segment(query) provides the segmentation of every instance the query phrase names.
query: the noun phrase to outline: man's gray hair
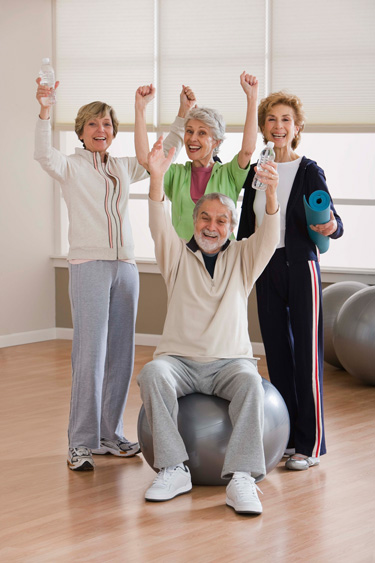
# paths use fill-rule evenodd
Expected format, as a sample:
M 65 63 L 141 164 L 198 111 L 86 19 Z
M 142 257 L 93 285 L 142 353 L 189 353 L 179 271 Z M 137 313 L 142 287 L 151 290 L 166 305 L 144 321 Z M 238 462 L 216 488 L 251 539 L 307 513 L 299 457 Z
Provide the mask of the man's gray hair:
M 231 215 L 231 226 L 232 230 L 237 226 L 238 222 L 238 212 L 236 207 L 232 199 L 227 196 L 226 195 L 214 192 L 215 193 L 210 193 L 203 196 L 198 200 L 194 208 L 193 213 L 193 217 L 194 225 L 198 217 L 199 210 L 203 203 L 208 200 L 218 200 L 230 211 Z
M 225 136 L 225 122 L 221 114 L 220 114 L 215 110 L 210 108 L 204 107 L 197 107 L 191 109 L 188 113 L 185 119 L 185 130 L 189 120 L 195 119 L 202 122 L 211 129 L 212 135 L 215 140 L 221 142 L 213 151 L 213 155 L 217 155 L 221 144 L 224 140 Z

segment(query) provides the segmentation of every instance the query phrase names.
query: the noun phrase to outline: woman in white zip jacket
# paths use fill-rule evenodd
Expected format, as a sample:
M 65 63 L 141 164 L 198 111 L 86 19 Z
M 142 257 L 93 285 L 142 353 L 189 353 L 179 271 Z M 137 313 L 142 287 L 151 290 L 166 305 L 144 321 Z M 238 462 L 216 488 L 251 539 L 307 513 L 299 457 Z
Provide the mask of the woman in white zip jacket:
M 103 102 L 93 102 L 80 108 L 75 121 L 75 130 L 84 148 L 75 148 L 75 154 L 66 156 L 51 146 L 50 107 L 43 105 L 50 88 L 41 85 L 38 77 L 36 97 L 41 107 L 36 129 L 35 158 L 46 172 L 59 182 L 67 205 L 69 217 L 69 289 L 74 329 L 72 351 L 72 388 L 68 436 L 69 440 L 68 467 L 73 470 L 84 471 L 95 469 L 92 454 L 111 454 L 121 457 L 130 457 L 140 452 L 139 444 L 128 441 L 123 434 L 123 415 L 133 368 L 135 324 L 139 291 L 139 278 L 134 255 L 134 247 L 128 210 L 129 184 L 149 177 L 135 157 L 112 158 L 107 151 L 118 131 L 118 122 L 113 108 Z M 166 152 L 173 146 L 179 151 L 183 144 L 184 116 L 195 103 L 195 97 L 189 87 L 182 87 L 179 113 L 166 140 Z M 136 90 L 136 115 L 155 93 L 151 84 Z

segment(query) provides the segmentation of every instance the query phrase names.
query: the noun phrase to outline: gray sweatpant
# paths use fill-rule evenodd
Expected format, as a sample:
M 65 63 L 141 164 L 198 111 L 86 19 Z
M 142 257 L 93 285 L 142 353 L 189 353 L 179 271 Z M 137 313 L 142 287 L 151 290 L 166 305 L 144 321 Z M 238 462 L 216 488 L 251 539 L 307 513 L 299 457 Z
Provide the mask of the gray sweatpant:
M 85 446 L 93 449 L 99 447 L 100 438 L 115 439 L 123 439 L 123 415 L 134 364 L 134 346 L 135 324 L 139 291 L 139 277 L 137 268 L 134 264 L 118 261 L 91 261 L 86 263 L 69 265 L 70 276 L 69 287 L 74 330 L 72 352 L 72 391 L 68 434 L 70 447 Z
M 187 451 L 177 426 L 178 398 L 195 392 L 218 396 L 230 401 L 229 414 L 233 426 L 233 430 L 227 448 L 221 476 L 227 479 L 234 471 L 243 471 L 249 473 L 258 480 L 262 479 L 266 474 L 263 446 L 264 397 L 262 382 L 254 361 L 247 359 L 229 359 L 206 363 L 201 363 L 175 356 L 162 356 L 145 365 L 137 377 L 146 414 L 153 437 L 154 459 L 154 466 L 159 469 L 175 465 L 188 459 Z

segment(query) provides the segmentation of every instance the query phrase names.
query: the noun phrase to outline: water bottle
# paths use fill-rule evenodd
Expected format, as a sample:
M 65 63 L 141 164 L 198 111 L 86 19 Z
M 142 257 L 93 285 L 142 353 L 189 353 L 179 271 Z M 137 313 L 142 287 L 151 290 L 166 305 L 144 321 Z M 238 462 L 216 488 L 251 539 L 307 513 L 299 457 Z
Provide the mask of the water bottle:
M 262 165 L 263 165 L 270 161 L 274 161 L 275 157 L 275 153 L 273 149 L 275 143 L 271 142 L 268 142 L 265 148 L 261 152 L 258 160 L 257 165 L 258 170 L 263 170 Z M 265 191 L 268 185 L 261 182 L 256 174 L 253 179 L 252 186 L 253 188 L 261 191 Z
M 48 107 L 52 105 L 56 102 L 55 88 L 55 74 L 49 58 L 43 58 L 42 61 L 41 68 L 39 72 L 39 76 L 41 79 L 40 85 L 45 85 L 52 89 L 50 95 L 46 97 L 41 98 L 41 101 L 44 106 Z

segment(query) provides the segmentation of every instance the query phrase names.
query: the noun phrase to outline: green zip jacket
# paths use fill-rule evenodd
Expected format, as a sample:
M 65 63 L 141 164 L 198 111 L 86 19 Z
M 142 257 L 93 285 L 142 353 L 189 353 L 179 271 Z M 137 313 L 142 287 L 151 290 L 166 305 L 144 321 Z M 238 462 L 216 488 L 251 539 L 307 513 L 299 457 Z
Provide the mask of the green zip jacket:
M 164 179 L 164 190 L 167 197 L 172 203 L 172 223 L 179 237 L 188 240 L 193 236 L 194 230 L 192 215 L 195 205 L 190 195 L 191 179 L 191 160 L 183 164 L 172 164 L 166 173 Z M 250 168 L 250 162 L 246 169 L 240 168 L 238 164 L 238 155 L 237 155 L 228 163 L 223 164 L 215 162 L 212 172 L 205 191 L 205 194 L 217 192 L 221 193 L 229 197 L 236 203 Z

